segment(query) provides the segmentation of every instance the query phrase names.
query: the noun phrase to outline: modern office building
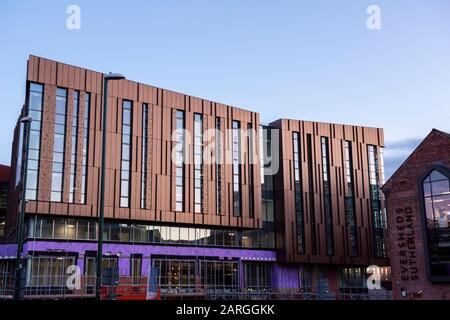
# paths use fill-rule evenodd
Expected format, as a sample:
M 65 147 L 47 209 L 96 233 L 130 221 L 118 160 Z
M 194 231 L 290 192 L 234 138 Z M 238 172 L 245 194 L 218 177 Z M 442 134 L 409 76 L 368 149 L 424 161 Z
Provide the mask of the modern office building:
M 390 260 L 392 271 L 393 296 L 397 299 L 450 299 L 450 134 L 434 129 L 430 133 L 399 168 L 382 188 L 386 196 L 386 202 L 389 230 L 388 234 L 390 250 Z
M 106 141 L 106 188 L 103 268 L 118 267 L 122 282 L 141 283 L 150 270 L 159 270 L 158 281 L 162 294 L 204 296 L 215 294 L 223 297 L 244 292 L 285 292 L 324 295 L 367 294 L 366 270 L 369 265 L 388 266 L 384 203 L 380 189 L 383 182 L 382 150 L 384 145 L 383 129 L 284 119 L 266 125 L 261 124 L 257 113 L 127 80 L 118 80 L 109 83 Z M 19 121 L 14 134 L 12 165 L 15 184 L 9 205 L 6 229 L 7 239 L 14 240 L 21 191 L 20 170 L 27 161 L 26 206 L 26 233 L 23 254 L 26 263 L 28 292 L 53 292 L 64 284 L 67 265 L 79 266 L 86 294 L 93 291 L 98 233 L 99 191 L 102 137 L 102 73 L 97 72 L 30 55 L 26 83 L 26 98 L 21 116 L 32 116 L 27 159 L 23 155 L 23 129 Z M 0 257 L 15 256 L 15 244 L 3 244 Z M 389 280 L 389 267 L 379 270 L 384 280 Z M 3 268 L 11 268 L 11 260 L 4 259 Z

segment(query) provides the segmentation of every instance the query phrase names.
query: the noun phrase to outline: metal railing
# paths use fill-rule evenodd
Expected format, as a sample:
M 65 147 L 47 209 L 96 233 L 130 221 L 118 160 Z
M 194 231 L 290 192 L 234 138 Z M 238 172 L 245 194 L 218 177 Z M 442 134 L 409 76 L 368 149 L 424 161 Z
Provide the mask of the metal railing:
M 367 293 L 332 293 L 302 292 L 298 289 L 271 289 L 265 288 L 257 289 L 239 288 L 235 286 L 228 287 L 221 285 L 216 286 L 196 284 L 188 285 L 159 285 L 158 290 L 158 299 L 167 300 L 392 300 L 392 295 L 390 291 L 380 290 L 372 290 Z M 80 280 L 79 287 L 71 290 L 66 284 L 68 276 L 31 276 L 27 278 L 25 290 L 25 299 L 95 299 L 95 291 L 96 277 L 83 275 Z M 146 300 L 147 277 L 140 277 L 120 276 L 117 285 L 108 286 L 102 286 L 102 299 L 125 300 Z M 0 276 L 0 299 L 14 299 L 14 274 L 2 272 Z

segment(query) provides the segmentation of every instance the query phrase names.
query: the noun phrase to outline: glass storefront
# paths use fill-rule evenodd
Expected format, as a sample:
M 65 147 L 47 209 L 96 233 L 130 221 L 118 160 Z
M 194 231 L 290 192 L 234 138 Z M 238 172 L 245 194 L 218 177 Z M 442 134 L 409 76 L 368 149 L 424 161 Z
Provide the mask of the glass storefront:
M 152 263 L 153 267 L 159 268 L 159 282 L 162 293 L 167 293 L 184 294 L 205 292 L 226 293 L 237 292 L 239 288 L 238 260 L 199 259 L 192 257 L 183 258 L 177 257 L 158 257 L 152 259 Z

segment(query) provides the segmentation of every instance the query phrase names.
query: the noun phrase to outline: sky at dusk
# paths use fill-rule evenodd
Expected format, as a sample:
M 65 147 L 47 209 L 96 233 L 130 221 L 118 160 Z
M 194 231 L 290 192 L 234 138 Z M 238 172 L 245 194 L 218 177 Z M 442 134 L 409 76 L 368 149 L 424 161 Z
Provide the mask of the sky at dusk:
M 24 100 L 27 57 L 32 54 L 102 72 L 122 72 L 129 79 L 259 112 L 264 124 L 280 118 L 288 118 L 379 127 L 384 128 L 387 147 L 385 152 L 387 177 L 434 127 L 450 133 L 450 1 L 444 0 L 374 0 L 258 1 L 226 0 L 96 1 L 33 1 L 1 0 L 0 5 L 0 129 L 0 163 L 10 164 L 13 129 Z M 81 30 L 71 30 L 66 27 L 67 7 L 74 4 L 81 8 Z M 381 30 L 369 30 L 366 25 L 368 5 L 377 5 L 381 11 Z

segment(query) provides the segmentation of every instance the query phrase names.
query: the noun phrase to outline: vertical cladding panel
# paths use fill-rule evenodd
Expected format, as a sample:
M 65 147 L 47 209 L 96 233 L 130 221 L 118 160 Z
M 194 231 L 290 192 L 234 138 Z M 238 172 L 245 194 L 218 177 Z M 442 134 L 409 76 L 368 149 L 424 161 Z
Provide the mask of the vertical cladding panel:
M 69 75 L 68 76 L 68 87 L 70 88 L 74 88 L 75 86 L 75 69 L 74 67 L 69 65 L 68 68 Z
M 27 71 L 27 80 L 30 81 L 34 81 L 34 82 L 38 81 L 38 76 L 39 62 L 39 58 L 34 56 L 30 56 L 28 60 Z
M 184 171 L 185 175 L 184 179 L 185 187 L 185 191 L 184 195 L 185 197 L 184 206 L 185 212 L 194 212 L 194 183 L 193 172 L 194 168 L 192 164 L 193 164 L 194 160 L 193 139 L 193 129 L 194 113 L 185 111 L 185 127 L 186 131 L 185 138 L 185 155 L 187 158 L 188 163 L 185 164 Z
M 72 123 L 74 108 L 73 97 L 74 91 L 71 89 L 68 90 L 67 99 L 66 119 L 65 134 L 64 159 L 63 158 L 64 163 L 63 170 L 64 168 L 63 177 L 62 199 L 65 203 L 69 201 L 69 194 L 71 186 L 70 187 L 71 165 L 71 158 L 72 138 L 71 140 L 72 134 Z
M 383 147 L 385 146 L 384 135 L 384 129 L 380 128 L 377 129 L 378 144 Z
M 45 78 L 45 72 L 46 70 L 45 65 L 46 59 L 41 58 L 39 59 L 38 60 L 38 66 L 37 81 L 41 83 L 46 83 Z
M 42 118 L 41 141 L 40 164 L 38 188 L 38 201 L 50 201 L 50 194 L 53 157 L 54 131 L 54 125 L 56 102 L 56 87 L 51 85 L 46 85 L 44 88 L 43 111 Z
M 76 162 L 75 171 L 75 185 L 76 187 L 74 191 L 74 200 L 77 204 L 81 202 L 81 189 L 82 177 L 81 179 L 82 171 L 82 167 L 83 145 L 83 136 L 84 116 L 86 111 L 85 102 L 84 104 L 85 98 L 85 92 L 80 91 L 79 96 L 78 116 L 77 121 L 78 119 L 77 126 L 77 135 L 76 142 L 77 140 L 76 151 L 76 155 L 75 164 Z M 79 210 L 86 210 L 82 205 Z

